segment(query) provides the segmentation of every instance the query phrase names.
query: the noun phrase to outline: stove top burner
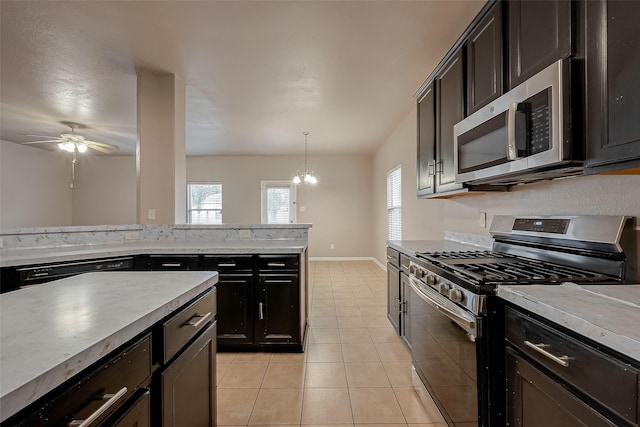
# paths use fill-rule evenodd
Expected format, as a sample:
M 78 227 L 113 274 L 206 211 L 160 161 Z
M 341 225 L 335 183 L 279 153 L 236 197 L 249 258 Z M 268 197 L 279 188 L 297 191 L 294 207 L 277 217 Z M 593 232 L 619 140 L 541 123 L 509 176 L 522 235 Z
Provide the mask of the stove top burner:
M 470 251 L 466 252 L 438 252 L 417 254 L 418 257 L 426 260 L 433 264 L 465 281 L 470 282 L 476 286 L 492 284 L 538 284 L 568 282 L 582 283 L 612 281 L 611 277 L 595 272 L 549 262 L 490 251 Z

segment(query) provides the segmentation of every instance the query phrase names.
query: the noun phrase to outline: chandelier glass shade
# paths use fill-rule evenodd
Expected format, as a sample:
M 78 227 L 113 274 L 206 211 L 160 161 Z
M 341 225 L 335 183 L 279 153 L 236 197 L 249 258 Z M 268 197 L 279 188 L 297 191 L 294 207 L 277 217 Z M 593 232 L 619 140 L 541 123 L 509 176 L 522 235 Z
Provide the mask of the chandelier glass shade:
M 292 180 L 295 185 L 302 183 L 309 184 L 317 184 L 318 180 L 314 175 L 312 170 L 308 169 L 307 164 L 307 138 L 310 132 L 303 132 L 305 139 L 304 167 L 304 170 L 298 170 Z

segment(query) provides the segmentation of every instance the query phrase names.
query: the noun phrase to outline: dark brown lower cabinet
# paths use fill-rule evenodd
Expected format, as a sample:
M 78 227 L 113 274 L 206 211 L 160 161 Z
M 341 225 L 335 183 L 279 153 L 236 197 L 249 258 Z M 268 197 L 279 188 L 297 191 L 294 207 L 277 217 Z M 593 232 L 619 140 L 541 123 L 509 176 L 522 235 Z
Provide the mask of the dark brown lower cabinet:
M 216 377 L 215 373 L 216 351 L 216 322 L 214 322 L 192 343 L 161 373 L 162 427 L 212 427 L 216 425 Z
M 300 337 L 299 288 L 299 276 L 295 274 L 282 274 L 266 275 L 260 274 L 259 279 L 259 289 L 257 301 L 256 340 L 263 347 L 289 345 L 299 347 L 301 341 Z
M 217 312 L 218 321 L 217 330 L 218 347 L 238 350 L 244 347 L 249 347 L 253 345 L 254 329 L 254 316 L 253 312 L 254 302 L 254 279 L 252 274 L 220 274 L 218 283 L 216 284 L 218 300 L 224 303 L 218 305 Z
M 608 426 L 613 427 L 617 425 L 606 418 L 534 366 L 512 351 L 508 349 L 507 354 L 507 425 L 523 427 L 591 427 Z

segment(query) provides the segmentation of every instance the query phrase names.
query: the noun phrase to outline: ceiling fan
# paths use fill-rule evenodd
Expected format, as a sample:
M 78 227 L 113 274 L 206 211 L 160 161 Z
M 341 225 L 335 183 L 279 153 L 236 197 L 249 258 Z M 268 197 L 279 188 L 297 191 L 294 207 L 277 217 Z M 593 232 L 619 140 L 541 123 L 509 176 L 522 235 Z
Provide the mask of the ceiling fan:
M 75 129 L 85 127 L 75 122 L 63 121 L 62 124 L 69 126 L 71 130 L 70 133 L 62 133 L 59 137 L 36 135 L 25 135 L 36 138 L 48 138 L 46 139 L 21 143 L 25 145 L 48 143 L 56 143 L 61 150 L 67 151 L 75 154 L 77 152 L 82 153 L 87 151 L 88 148 L 102 153 L 109 154 L 120 148 L 116 145 L 86 140 L 84 136 L 75 133 Z

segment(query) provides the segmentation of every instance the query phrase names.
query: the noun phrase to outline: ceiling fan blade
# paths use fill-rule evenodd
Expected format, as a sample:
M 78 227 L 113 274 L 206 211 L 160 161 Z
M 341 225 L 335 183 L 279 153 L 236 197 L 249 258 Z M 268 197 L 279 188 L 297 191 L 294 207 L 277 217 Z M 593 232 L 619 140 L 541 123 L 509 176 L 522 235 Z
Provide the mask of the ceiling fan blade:
M 89 148 L 105 154 L 111 154 L 113 151 L 106 148 L 96 146 L 92 144 L 88 144 L 88 146 Z
M 59 136 L 54 136 L 50 135 L 46 136 L 42 135 L 22 134 L 20 135 L 31 137 L 41 138 L 45 138 L 49 139 L 56 138 L 61 139 L 61 137 Z
M 56 140 L 51 140 L 33 141 L 20 143 L 26 145 L 32 144 L 47 143 L 51 143 L 55 142 L 60 143 L 61 141 L 60 139 L 54 139 Z
M 111 149 L 115 150 L 120 148 L 119 146 L 111 144 L 98 142 L 94 141 L 86 141 L 84 142 L 88 145 L 93 145 Z

